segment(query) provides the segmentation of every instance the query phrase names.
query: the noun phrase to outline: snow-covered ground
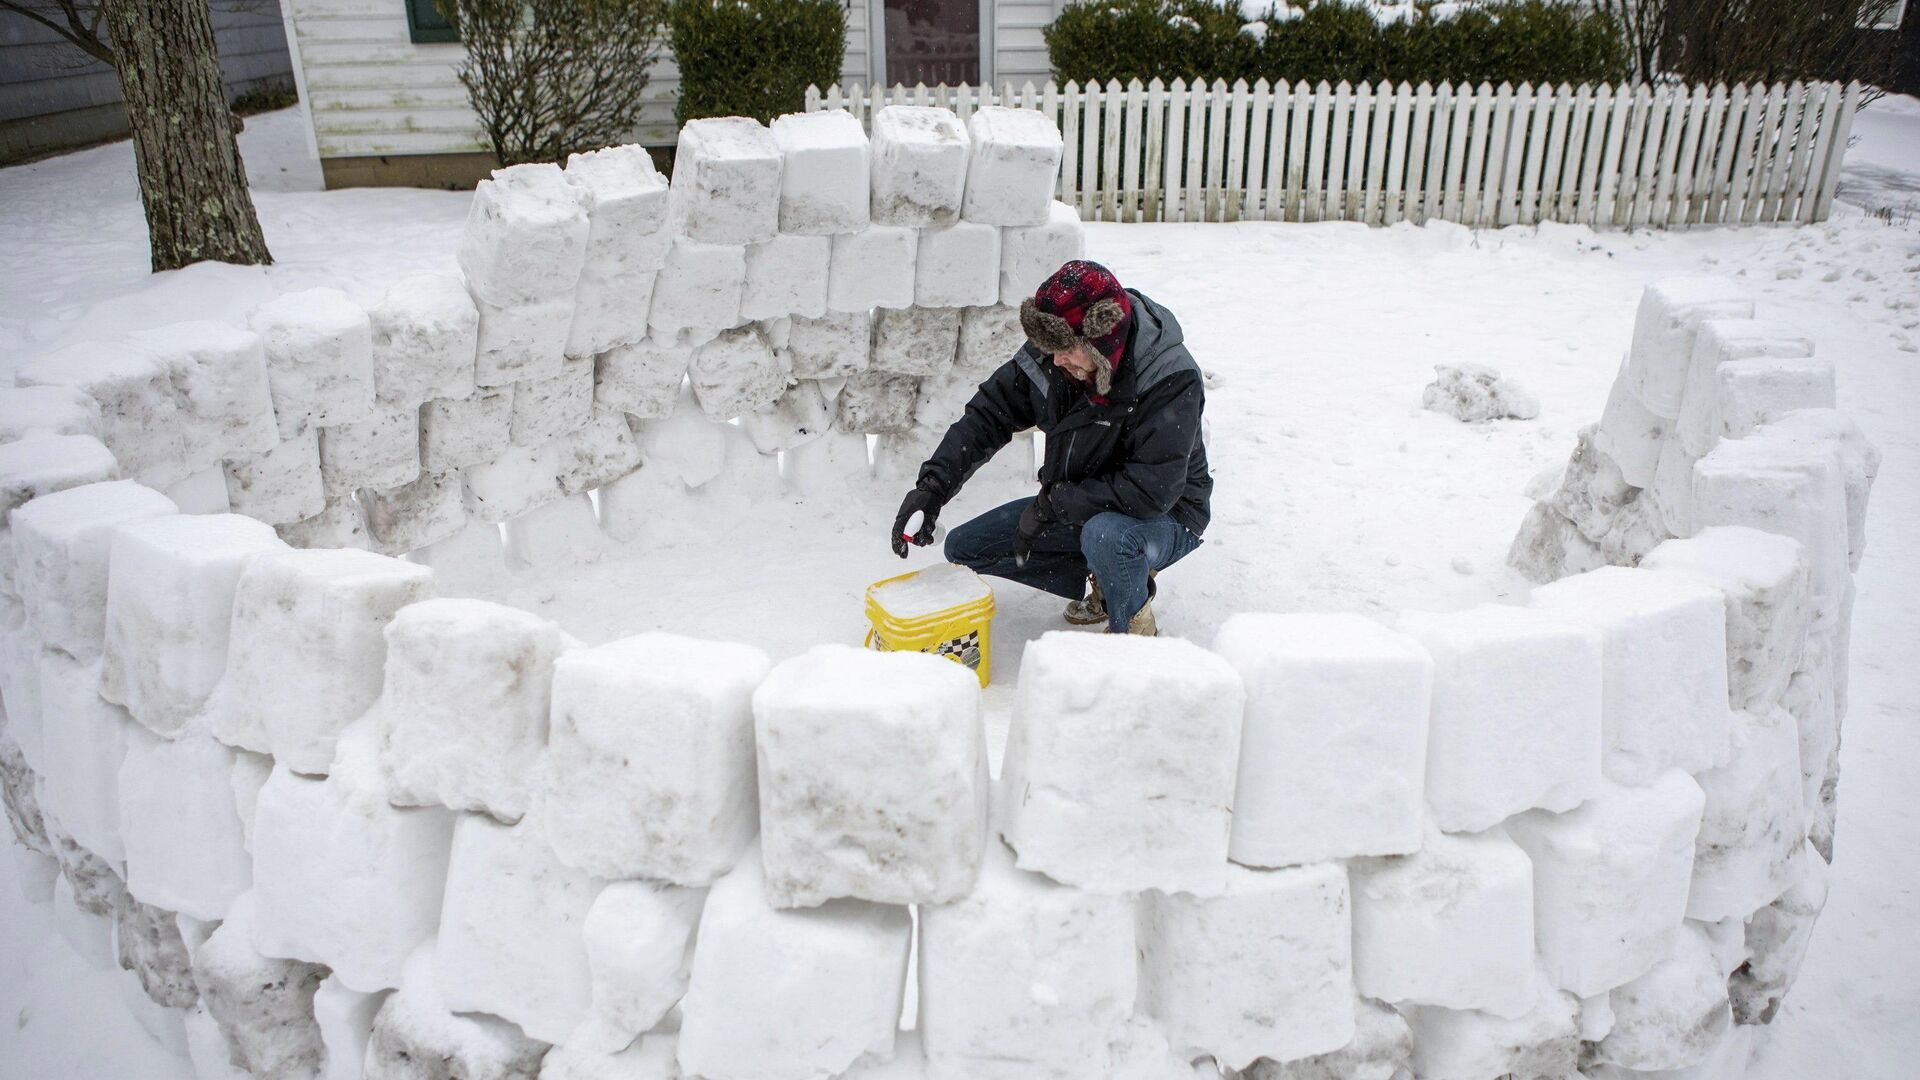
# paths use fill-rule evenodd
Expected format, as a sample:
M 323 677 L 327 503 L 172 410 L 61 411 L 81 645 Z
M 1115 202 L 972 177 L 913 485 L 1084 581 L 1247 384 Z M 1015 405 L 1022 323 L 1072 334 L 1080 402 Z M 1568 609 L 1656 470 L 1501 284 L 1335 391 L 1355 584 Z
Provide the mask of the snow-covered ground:
M 1856 607 L 1852 710 L 1847 722 L 1835 884 L 1803 975 L 1751 1073 L 1781 1079 L 1908 1076 L 1920 1050 L 1920 941 L 1910 928 L 1920 870 L 1911 792 L 1920 786 L 1920 676 L 1907 654 L 1920 638 L 1920 118 L 1920 101 L 1884 100 L 1860 116 L 1833 222 L 1811 227 L 1616 234 L 1566 227 L 1477 232 L 1445 224 L 1372 230 L 1358 225 L 1093 225 L 1088 252 L 1177 312 L 1209 377 L 1209 445 L 1217 476 L 1214 524 L 1202 549 L 1162 577 L 1162 629 L 1205 641 L 1232 611 L 1448 609 L 1526 590 L 1502 559 L 1527 504 L 1520 491 L 1532 475 L 1567 458 L 1577 429 L 1597 416 L 1627 340 L 1641 285 L 1664 274 L 1710 272 L 1743 277 L 1770 315 L 1806 326 L 1841 373 L 1841 403 L 1885 452 Z M 276 265 L 262 270 L 206 265 L 150 276 L 129 146 L 117 144 L 0 172 L 0 370 L 55 344 L 189 318 L 239 318 L 266 297 L 320 283 L 373 288 L 414 269 L 451 270 L 466 194 L 374 189 L 322 193 L 294 110 L 252 118 L 241 140 Z M 590 566 L 547 567 L 483 586 L 483 594 L 541 612 L 592 643 L 655 627 L 753 642 L 782 658 L 823 640 L 858 640 L 863 586 L 902 569 L 883 537 L 903 485 L 877 484 L 825 504 L 720 491 L 666 509 L 641 537 Z M 191 1069 L 162 1052 L 117 1005 L 116 979 L 87 968 L 55 934 L 45 910 L 21 903 L 9 860 L 0 864 L 0 1076 L 190 1078 Z M 1435 363 L 1492 365 L 1540 398 L 1540 419 L 1469 426 L 1418 407 Z M 1058 625 L 1058 600 L 1000 587 L 992 706 L 1001 723 L 1023 641 Z M 944 516 L 953 525 L 991 500 L 969 491 Z M 931 565 L 935 552 L 919 551 L 906 566 Z

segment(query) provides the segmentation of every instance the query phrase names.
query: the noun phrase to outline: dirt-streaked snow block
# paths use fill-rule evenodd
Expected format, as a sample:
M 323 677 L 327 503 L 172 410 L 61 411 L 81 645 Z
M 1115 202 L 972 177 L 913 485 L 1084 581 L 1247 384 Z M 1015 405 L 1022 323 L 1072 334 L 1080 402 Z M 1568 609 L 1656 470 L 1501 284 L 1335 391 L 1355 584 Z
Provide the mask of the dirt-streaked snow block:
M 758 829 L 751 695 L 771 667 L 766 655 L 751 647 L 649 633 L 566 654 L 554 662 L 552 722 L 537 800 L 539 821 L 560 860 L 607 878 L 647 877 L 688 885 L 706 885 L 731 869 Z
M 1051 204 L 1044 224 L 1009 228 L 1002 232 L 1000 287 L 999 303 L 1017 308 L 1022 301 L 1032 298 L 1039 286 L 1066 262 L 1083 257 L 1085 253 L 1084 232 L 1077 209 L 1055 200 Z
M 375 1016 L 365 1058 L 363 1080 L 535 1080 L 549 1045 L 530 1039 L 510 1022 L 485 1015 L 456 1015 L 436 987 L 434 945 L 423 945 L 407 958 L 401 988 L 386 999 Z
M 64 830 L 56 818 L 48 816 L 45 823 L 63 883 L 66 899 L 81 913 L 110 921 L 116 908 L 129 902 L 129 894 L 120 875 L 111 863 L 83 846 Z M 110 931 L 110 926 L 103 924 L 95 926 L 103 935 Z M 110 955 L 100 966 L 111 963 Z
M 1461 1010 L 1479 1009 L 1509 1018 L 1521 1017 L 1535 1007 L 1534 900 L 1531 863 L 1523 850 L 1500 829 L 1474 834 L 1446 834 L 1429 828 L 1422 850 L 1406 856 L 1359 859 L 1349 864 L 1353 902 L 1353 961 L 1355 985 L 1362 995 L 1391 1003 L 1432 1005 Z
M 839 1075 L 864 1056 L 886 1057 L 892 1053 L 907 973 L 912 926 L 907 908 L 841 898 L 808 910 L 778 910 L 768 905 L 758 852 L 751 851 L 709 891 L 696 940 L 688 993 L 683 1000 L 677 1059 L 682 1073 L 714 1080 L 770 1080 Z
M 339 289 L 317 288 L 282 295 L 257 307 L 249 317 L 249 325 L 264 346 L 272 400 L 281 441 L 290 440 L 309 427 L 338 425 L 366 419 L 375 406 L 371 324 L 368 312 Z
M 190 966 L 190 958 L 174 913 L 128 898 L 114 908 L 115 942 L 118 964 L 133 974 L 153 1003 L 170 1008 L 186 1008 L 195 1004 L 200 995 Z
M 569 155 L 563 176 L 575 188 L 590 219 L 584 269 L 609 278 L 657 271 L 664 261 L 672 236 L 667 226 L 669 194 L 667 178 L 658 171 L 644 146 L 623 145 Z
M 1396 1009 L 1360 997 L 1355 1002 L 1355 1035 L 1347 1045 L 1332 1052 L 1283 1062 L 1262 1058 L 1234 1076 L 1234 1080 L 1413 1080 L 1412 1038 L 1407 1022 Z
M 1577 526 L 1587 539 L 1597 543 L 1607 536 L 1616 517 L 1627 504 L 1635 499 L 1636 490 L 1624 479 L 1622 471 L 1596 444 L 1597 427 L 1590 425 L 1580 430 L 1575 450 L 1569 460 L 1560 484 L 1548 500 L 1548 505 Z
M 772 404 L 786 389 L 788 377 L 767 339 L 757 326 L 747 325 L 724 331 L 694 351 L 689 371 L 691 387 L 703 412 L 714 421 L 725 421 Z
M 67 346 L 21 364 L 14 373 L 14 384 L 21 387 L 67 387 L 84 392 L 96 403 L 99 438 L 126 476 L 161 487 L 192 472 L 186 467 L 179 409 L 167 372 L 145 349 L 126 343 L 87 341 Z
M 955 363 L 955 373 L 977 384 L 1013 358 L 1028 340 L 1020 323 L 1018 307 L 1001 304 L 996 300 L 993 304 L 963 309 Z
M 54 851 L 40 806 L 38 778 L 22 757 L 12 729 L 0 729 L 0 798 L 14 836 L 21 849 L 50 857 Z
M 693 355 L 693 348 L 670 337 L 666 339 L 649 338 L 602 353 L 595 360 L 595 405 L 643 419 L 660 419 L 670 414 L 678 397 Z
M 1714 415 L 1719 437 L 1744 438 L 1757 428 L 1801 409 L 1833 409 L 1836 405 L 1836 380 L 1832 362 L 1811 359 L 1767 359 L 1733 360 L 1718 366 L 1715 386 L 1710 389 L 1715 398 Z
M 1725 600 L 1727 657 L 1730 702 L 1735 709 L 1761 707 L 1779 700 L 1802 657 L 1812 614 L 1809 568 L 1801 545 L 1790 537 L 1737 526 L 1704 528 L 1692 538 L 1668 540 L 1643 558 L 1641 568 L 1687 577 L 1718 589 Z
M 641 1033 L 654 1029 L 687 991 L 694 934 L 704 906 L 706 891 L 635 880 L 613 882 L 602 889 L 588 910 L 582 928 L 592 980 L 591 1009 L 588 1018 L 569 1037 L 567 1046 L 612 1055 L 628 1047 Z
M 131 481 L 114 481 L 80 486 L 34 498 L 9 514 L 14 552 L 14 581 L 28 624 L 44 643 L 82 661 L 93 661 L 101 655 L 104 633 L 110 549 L 117 526 L 176 513 L 173 502 L 160 493 Z
M 546 742 L 553 661 L 567 646 L 568 638 L 554 623 L 517 609 L 481 600 L 443 598 L 423 600 L 398 610 L 385 629 L 385 682 L 371 715 L 380 728 L 380 758 L 395 805 L 438 806 L 486 812 L 503 821 L 519 820 L 530 802 L 540 750 Z
M 372 547 L 367 528 L 367 511 L 360 502 L 351 497 L 329 498 L 321 513 L 297 522 L 275 526 L 275 532 L 288 546 L 302 549 L 323 548 L 353 548 L 366 550 Z
M 432 399 L 421 407 L 419 417 L 421 467 L 428 472 L 437 472 L 484 463 L 504 452 L 511 446 L 510 432 L 513 413 L 513 388 L 508 386 L 497 389 L 477 391 L 467 397 Z
M 768 241 L 778 232 L 782 165 L 781 152 L 770 131 L 756 120 L 738 116 L 688 120 L 680 130 L 669 196 L 673 220 L 683 236 L 696 241 L 715 244 L 747 244 Z
M 917 228 L 954 220 L 960 215 L 968 173 L 970 140 L 967 131 L 952 110 L 936 106 L 889 105 L 874 114 L 871 121 L 871 212 L 874 223 Z
M 882 309 L 875 314 L 873 325 L 873 344 L 870 363 L 872 372 L 919 377 L 942 376 L 952 368 L 956 351 L 960 311 L 956 308 L 912 307 L 898 310 Z
M 1832 409 L 1800 409 L 1786 414 L 1756 430 L 1756 434 L 1788 441 L 1809 448 L 1831 448 L 1838 456 L 1841 465 L 1848 532 L 1848 564 L 1850 570 L 1857 570 L 1865 548 L 1865 525 L 1871 489 L 1881 462 L 1881 452 L 1872 444 L 1848 414 Z
M 248 647 L 235 651 L 209 706 L 213 734 L 229 745 L 272 755 L 295 772 L 323 776 L 331 766 L 338 733 L 365 711 L 380 694 L 386 645 L 382 630 L 401 608 L 432 595 L 432 572 L 423 566 L 363 551 L 293 550 L 262 555 L 251 562 L 240 577 L 233 605 L 232 633 Z
M 177 403 L 184 468 L 193 473 L 216 465 L 224 457 L 265 451 L 279 442 L 265 350 L 258 334 L 216 321 L 185 321 L 133 333 L 128 340 L 149 353 L 166 372 Z
M 68 385 L 0 386 L 0 444 L 12 443 L 34 436 L 57 436 L 80 435 L 99 437 L 101 430 L 101 406 L 81 388 Z
M 1644 975 L 1612 992 L 1610 996 L 1614 1022 L 1609 1033 L 1593 1047 L 1596 1060 L 1636 1071 L 1676 1070 L 1700 1063 L 1707 1058 L 1732 1022 L 1724 971 L 1705 932 L 1690 922 L 1675 936 L 1671 949 Z
M 474 381 L 481 388 L 498 387 L 528 380 L 548 378 L 558 375 L 566 358 L 565 347 L 573 319 L 574 296 L 570 291 L 555 298 L 503 306 L 477 298 L 479 317 Z
M 1581 997 L 1595 996 L 1640 976 L 1665 954 L 1684 917 L 1692 873 L 1695 843 L 1705 802 L 1700 786 L 1682 771 L 1671 769 L 1643 788 L 1610 784 L 1579 808 L 1557 815 L 1538 810 L 1514 817 L 1507 825 L 1508 832 L 1533 861 L 1536 937 L 1546 978 L 1555 986 Z
M 1207 899 L 1153 892 L 1144 897 L 1140 929 L 1143 1008 L 1163 1025 L 1174 1050 L 1189 1059 L 1208 1055 L 1227 1068 L 1244 1068 L 1260 1057 L 1286 1060 L 1339 1050 L 1354 1036 L 1354 994 L 1351 963 L 1352 932 L 1346 868 L 1338 863 L 1322 863 L 1272 872 L 1230 867 L 1224 893 Z
M 1745 962 L 1732 975 L 1729 985 L 1735 1021 L 1746 1025 L 1771 1023 L 1801 967 L 1815 924 L 1827 900 L 1830 869 L 1810 843 L 1802 848 L 1795 861 L 1795 884 L 1747 921 L 1744 931 Z
M 822 236 L 860 231 L 870 223 L 870 182 L 869 141 L 862 124 L 843 108 L 816 112 L 782 115 L 771 123 L 771 135 L 783 158 L 778 220 L 781 233 Z
M 382 489 L 404 485 L 421 474 L 419 410 L 411 405 L 393 408 L 381 408 L 362 421 L 319 429 L 318 438 L 319 464 L 324 494 L 334 500 L 361 488 Z
M 1494 1080 L 1501 1077 L 1576 1077 L 1581 1054 L 1577 999 L 1541 984 L 1534 1005 L 1522 1015 L 1506 1018 L 1484 1012 L 1412 1005 L 1404 1013 L 1413 1037 L 1413 1074 L 1424 1080 Z
M 125 848 L 127 888 L 140 901 L 206 921 L 225 918 L 230 905 L 251 886 L 251 865 L 241 821 L 230 784 L 235 752 L 203 734 L 189 733 L 169 742 L 136 728 L 129 733 L 127 753 L 118 773 L 120 829 Z
M 919 938 L 920 1030 L 925 1038 L 928 1076 L 940 1080 L 1103 1080 L 1110 1075 L 1110 1045 L 1132 1011 L 1137 989 L 1134 904 L 1130 898 L 1088 893 L 1018 869 L 1005 845 L 990 843 L 974 890 L 959 901 L 922 907 Z
M 1427 751 L 1426 798 L 1435 821 L 1443 831 L 1466 832 L 1484 829 L 1515 813 L 1535 808 L 1559 811 L 1573 808 L 1599 790 L 1603 752 L 1603 641 L 1599 632 L 1558 613 L 1495 603 L 1446 614 L 1408 612 L 1401 616 L 1398 628 L 1423 643 L 1435 662 Z
M 1063 141 L 1057 125 L 1048 114 L 1033 110 L 988 105 L 975 111 L 968 119 L 968 132 L 972 147 L 962 212 L 967 220 L 997 226 L 1029 226 L 1045 223 L 1062 159 Z
M 363 994 L 400 986 L 404 957 L 434 934 L 439 921 L 455 815 L 442 808 L 399 808 L 388 804 L 388 788 L 380 769 L 378 724 L 370 720 L 356 723 L 343 735 L 333 772 L 324 780 L 303 778 L 281 765 L 259 791 L 253 821 L 255 946 L 267 955 L 319 962 L 332 970 L 334 980 Z
M 1417 642 L 1358 615 L 1243 614 L 1230 617 L 1213 641 L 1213 649 L 1238 671 L 1248 692 L 1234 801 L 1230 856 L 1250 866 L 1284 866 L 1352 856 L 1401 854 L 1417 850 L 1421 843 L 1428 714 L 1434 663 Z
M 741 318 L 749 320 L 782 318 L 791 315 L 818 318 L 826 312 L 827 286 L 832 250 L 831 237 L 783 234 L 766 242 L 749 245 L 745 253 L 745 280 L 740 310 Z
M 1678 418 L 1681 410 L 1699 324 L 1708 319 L 1752 319 L 1755 304 L 1732 279 L 1717 277 L 1670 277 L 1652 283 L 1643 291 L 1636 314 L 1633 338 L 1625 372 L 1631 389 L 1651 413 L 1664 418 Z
M 265 453 L 227 460 L 223 465 L 231 510 L 274 525 L 303 521 L 324 509 L 326 496 L 319 449 L 320 428 L 311 426 Z
M 950 308 L 996 304 L 999 298 L 1000 230 L 990 225 L 961 221 L 921 230 L 916 257 L 915 305 L 930 308 Z
M 479 313 L 462 279 L 445 274 L 417 273 L 396 280 L 387 287 L 380 302 L 368 310 L 372 334 L 373 373 L 377 403 L 391 407 L 411 407 L 436 398 L 463 398 L 474 392 Z
M 336 975 L 324 979 L 314 993 L 313 1003 L 315 1020 L 320 1031 L 325 1052 L 324 1067 L 317 1080 L 362 1080 L 362 1071 L 374 1019 L 385 998 L 385 994 L 363 993 L 347 988 Z
M 253 901 L 249 895 L 236 901 L 217 930 L 194 950 L 192 965 L 203 1003 L 224 1034 L 233 1064 L 264 1080 L 300 1080 L 317 1076 L 325 1054 L 312 1000 L 327 971 L 318 965 L 263 956 L 253 946 Z
M 467 521 L 462 474 L 455 468 L 442 471 L 424 472 L 408 483 L 383 490 L 365 490 L 360 495 L 372 548 L 388 555 L 399 555 L 448 540 L 464 528 Z
M 775 668 L 753 693 L 762 842 L 768 900 L 777 907 L 809 907 L 839 896 L 887 903 L 941 903 L 965 896 L 977 875 L 987 833 L 988 773 L 977 682 L 969 670 L 944 658 L 914 653 L 885 654 L 846 646 L 822 645 Z
M 649 335 L 668 340 L 681 331 L 730 327 L 739 323 L 745 278 L 745 245 L 706 243 L 679 237 L 674 243 L 656 280 L 648 317 Z
M 830 311 L 818 319 L 798 317 L 791 321 L 786 349 L 794 378 L 820 380 L 846 377 L 868 368 L 871 346 L 871 316 L 866 310 L 854 312 Z
M 494 460 L 465 468 L 461 472 L 467 511 L 473 518 L 492 523 L 502 523 L 561 497 L 559 482 L 560 455 L 558 444 L 550 442 L 541 445 L 512 447 Z
M 0 521 L 4 521 L 13 510 L 36 498 L 70 488 L 118 479 L 121 471 L 112 453 L 97 439 L 90 436 L 75 435 L 47 437 L 0 445 Z M 7 570 L 11 573 L 10 550 Z M 5 542 L 11 547 L 10 533 Z
M 1742 525 L 1789 536 L 1801 542 L 1808 560 L 1817 622 L 1825 622 L 1836 614 L 1850 581 L 1848 515 L 1843 464 L 1837 444 L 1827 440 L 1807 441 L 1767 434 L 1771 428 L 1762 428 L 1749 438 L 1724 441 L 1694 465 L 1692 489 L 1694 520 L 1698 529 L 1718 525 Z
M 563 495 L 575 495 L 600 487 L 628 474 L 640 467 L 642 459 L 640 448 L 624 415 L 613 410 L 595 407 L 588 423 L 558 440 L 558 482 Z
M 1706 795 L 1706 808 L 1699 834 L 1687 910 L 1688 917 L 1708 922 L 1729 918 L 1743 919 L 1772 901 L 1793 884 L 1793 860 L 1807 831 L 1797 729 L 1792 716 L 1778 706 L 1760 711 L 1734 713 L 1732 757 L 1724 766 L 1699 773 L 1697 778 Z
M 546 378 L 515 383 L 509 431 L 513 446 L 537 446 L 581 427 L 590 419 L 593 401 L 595 363 L 591 357 L 566 359 L 557 375 Z
M 874 371 L 862 371 L 848 377 L 835 402 L 835 426 L 839 430 L 864 434 L 902 434 L 913 430 L 918 386 L 915 377 Z
M 742 417 L 739 425 L 749 436 L 757 450 L 763 454 L 789 450 L 823 436 L 831 425 L 832 415 L 816 380 L 794 381 L 774 403 Z
M 97 691 L 101 665 L 98 660 L 83 664 L 55 649 L 42 651 L 39 672 L 42 708 L 47 721 L 42 732 L 40 805 L 80 844 L 115 866 L 124 862 L 126 852 L 120 833 L 118 776 L 134 725 L 126 710 L 101 698 Z
M 828 309 L 838 312 L 856 312 L 876 308 L 905 308 L 913 306 L 915 291 L 915 267 L 919 232 L 909 227 L 875 224 L 859 232 L 836 235 L 833 239 L 827 298 Z
M 1027 645 L 1001 778 L 1006 817 L 1004 833 L 1023 867 L 1096 892 L 1132 892 L 1150 888 L 1211 896 L 1225 888 L 1229 831 L 1245 699 L 1239 674 L 1224 660 L 1182 639 L 1113 637 L 1055 631 Z
M 642 339 L 646 336 L 657 272 L 645 271 L 610 277 L 590 267 L 582 275 L 574 294 L 574 310 L 564 349 L 565 357 L 590 361 L 593 356 L 610 348 Z
M 1612 384 L 1602 414 L 1592 438 L 1594 446 L 1613 461 L 1626 482 L 1634 487 L 1645 488 L 1651 485 L 1661 446 L 1674 425 L 1672 420 L 1655 415 L 1637 396 L 1627 372 L 1627 360 L 1623 355 L 1621 367 Z
M 591 1011 L 591 977 L 582 923 L 605 882 L 559 863 L 548 846 L 536 820 L 506 827 L 482 815 L 464 814 L 456 824 L 434 959 L 437 990 L 454 1012 L 485 1012 L 513 1022 L 531 1037 L 546 1042 L 564 1042 Z
M 522 164 L 497 170 L 476 186 L 457 257 L 473 294 L 489 303 L 504 306 L 569 296 L 586 257 L 590 225 L 579 188 L 567 182 L 562 170 L 552 163 Z
M 1673 429 L 1687 452 L 1697 458 L 1707 453 L 1722 435 L 1723 424 L 1719 408 L 1719 370 L 1725 363 L 1763 358 L 1803 360 L 1813 355 L 1813 340 L 1797 327 L 1769 320 L 1709 318 L 1698 323 L 1689 360 L 1682 407 Z M 1832 407 L 1831 394 L 1824 402 L 1811 403 Z

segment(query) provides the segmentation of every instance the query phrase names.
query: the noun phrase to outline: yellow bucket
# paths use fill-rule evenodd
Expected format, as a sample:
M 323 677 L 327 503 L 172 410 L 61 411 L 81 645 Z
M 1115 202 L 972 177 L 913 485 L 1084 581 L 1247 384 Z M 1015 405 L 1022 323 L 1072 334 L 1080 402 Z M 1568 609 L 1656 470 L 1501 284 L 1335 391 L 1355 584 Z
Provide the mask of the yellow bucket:
M 866 590 L 866 611 L 870 624 L 865 645 L 877 651 L 914 651 L 944 656 L 974 670 L 983 688 L 990 679 L 990 632 L 994 606 L 992 590 L 971 570 L 961 566 L 944 565 L 875 582 Z

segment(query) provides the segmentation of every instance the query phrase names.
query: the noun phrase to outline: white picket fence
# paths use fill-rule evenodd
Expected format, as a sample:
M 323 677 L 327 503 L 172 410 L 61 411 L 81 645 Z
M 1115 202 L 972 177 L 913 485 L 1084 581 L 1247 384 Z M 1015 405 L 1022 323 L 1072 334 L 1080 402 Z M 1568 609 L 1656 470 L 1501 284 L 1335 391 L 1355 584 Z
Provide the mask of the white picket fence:
M 888 103 L 943 105 L 965 117 L 984 103 L 1040 109 L 1057 119 L 1066 144 L 1057 194 L 1089 221 L 1351 220 L 1373 224 L 1440 219 L 1478 226 L 1563 222 L 1605 227 L 1666 227 L 1824 220 L 1828 216 L 1861 87 L 1826 82 L 1744 86 L 1532 86 L 1284 85 L 1131 81 L 1127 83 L 975 87 L 809 88 L 806 109 L 846 108 L 863 120 Z

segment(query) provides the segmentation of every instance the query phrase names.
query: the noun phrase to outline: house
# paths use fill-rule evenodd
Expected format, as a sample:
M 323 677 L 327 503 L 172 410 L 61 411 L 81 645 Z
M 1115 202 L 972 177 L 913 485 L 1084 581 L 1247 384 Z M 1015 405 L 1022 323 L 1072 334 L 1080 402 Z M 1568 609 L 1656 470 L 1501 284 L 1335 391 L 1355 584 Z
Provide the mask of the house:
M 282 0 L 297 80 L 310 122 L 310 150 L 320 160 L 328 187 L 387 185 L 469 187 L 495 165 L 455 72 L 464 52 L 432 0 Z M 850 0 L 841 81 L 872 84 L 1044 82 L 1050 71 L 1041 29 L 1052 21 L 1063 0 Z M 650 99 L 634 138 L 648 146 L 671 146 L 677 136 L 672 110 L 679 80 L 670 55 L 657 62 L 647 91 Z

